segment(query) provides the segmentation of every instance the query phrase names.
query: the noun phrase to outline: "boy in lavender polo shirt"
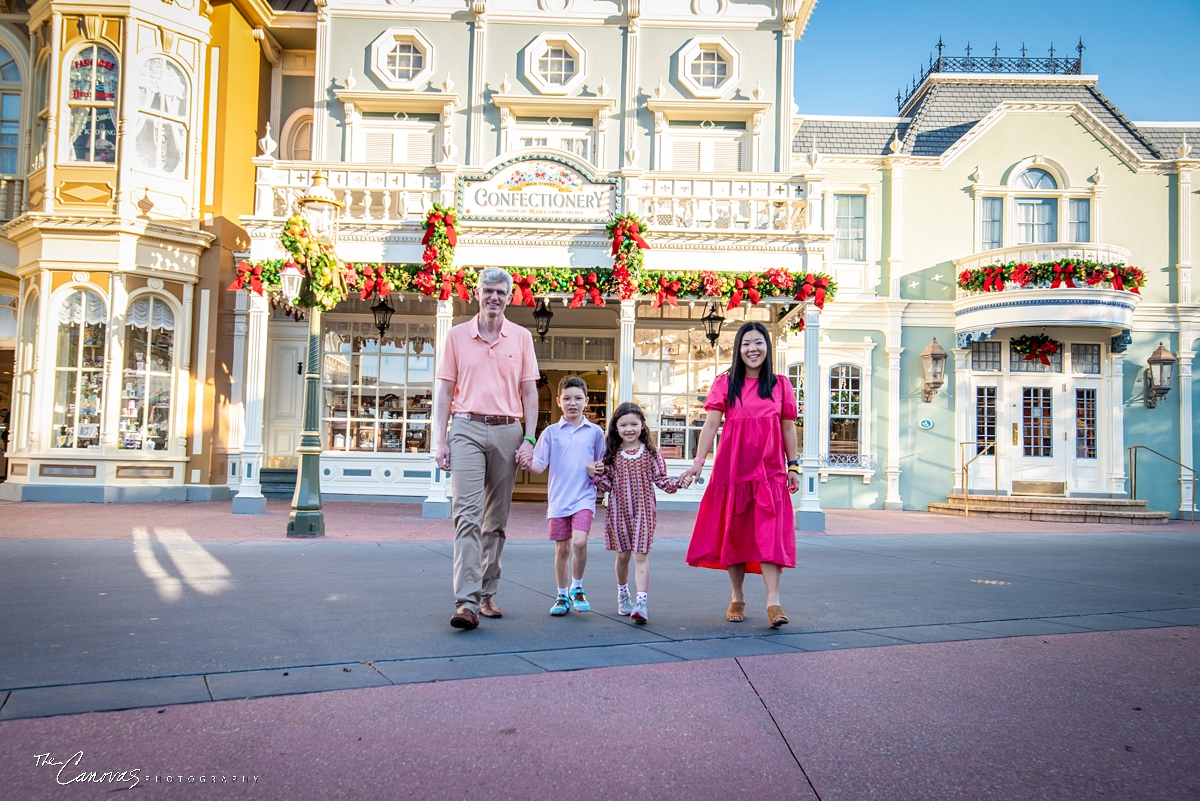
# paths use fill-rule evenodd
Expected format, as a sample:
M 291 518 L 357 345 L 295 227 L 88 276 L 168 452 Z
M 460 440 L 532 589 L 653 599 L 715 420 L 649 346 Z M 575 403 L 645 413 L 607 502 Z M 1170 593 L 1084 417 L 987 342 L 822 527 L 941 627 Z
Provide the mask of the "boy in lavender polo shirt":
M 591 610 L 582 584 L 587 558 L 587 539 L 595 509 L 595 488 L 587 473 L 587 464 L 602 458 L 605 446 L 603 429 L 583 418 L 587 403 L 587 384 L 578 376 L 570 375 L 559 382 L 557 403 L 564 414 L 559 421 L 543 430 L 525 467 L 535 473 L 541 473 L 549 466 L 548 506 L 549 538 L 555 542 L 555 571 L 558 593 L 550 612 L 554 616 L 564 616 L 573 608 L 580 613 Z M 569 571 L 572 576 L 570 588 L 567 584 Z

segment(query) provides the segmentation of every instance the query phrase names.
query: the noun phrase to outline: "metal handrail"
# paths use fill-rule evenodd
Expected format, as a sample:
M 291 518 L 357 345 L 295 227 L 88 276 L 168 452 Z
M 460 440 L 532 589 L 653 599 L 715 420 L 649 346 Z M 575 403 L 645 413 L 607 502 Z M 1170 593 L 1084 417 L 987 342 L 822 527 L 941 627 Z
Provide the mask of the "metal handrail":
M 1137 496 L 1137 451 L 1141 449 L 1146 450 L 1192 473 L 1192 496 L 1190 508 L 1190 522 L 1195 525 L 1197 470 L 1147 446 L 1141 445 L 1127 446 L 1130 469 L 1131 491 L 1131 499 L 1136 500 Z
M 969 517 L 969 467 L 974 461 L 982 456 L 992 456 L 995 460 L 995 477 L 994 496 L 999 496 L 998 485 L 998 470 L 997 442 L 993 441 L 968 441 L 959 443 L 962 466 L 962 476 L 964 503 L 964 518 Z M 969 460 L 966 459 L 965 448 L 969 446 L 987 446 Z

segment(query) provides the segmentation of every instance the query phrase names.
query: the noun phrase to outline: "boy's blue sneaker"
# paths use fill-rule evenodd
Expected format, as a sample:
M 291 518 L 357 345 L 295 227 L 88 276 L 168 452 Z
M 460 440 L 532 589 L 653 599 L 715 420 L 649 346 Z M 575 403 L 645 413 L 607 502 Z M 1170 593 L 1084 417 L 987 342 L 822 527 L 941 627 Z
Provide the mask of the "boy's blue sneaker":
M 563 616 L 567 615 L 571 608 L 571 600 L 566 596 L 559 595 L 556 599 L 550 611 L 551 616 Z
M 582 586 L 571 590 L 570 602 L 576 612 L 585 612 L 590 611 L 590 606 Z

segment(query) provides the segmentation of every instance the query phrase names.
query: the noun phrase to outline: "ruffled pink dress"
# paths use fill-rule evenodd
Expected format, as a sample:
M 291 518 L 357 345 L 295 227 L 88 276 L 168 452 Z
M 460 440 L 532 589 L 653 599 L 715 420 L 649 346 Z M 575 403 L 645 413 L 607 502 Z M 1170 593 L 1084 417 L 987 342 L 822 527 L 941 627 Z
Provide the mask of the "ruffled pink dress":
M 702 497 L 686 560 L 692 566 L 719 569 L 744 562 L 747 572 L 761 573 L 760 563 L 767 562 L 795 568 L 796 546 L 793 511 L 787 484 L 787 468 L 782 436 L 782 420 L 796 420 L 797 410 L 794 389 L 786 377 L 778 374 L 770 400 L 758 396 L 758 377 L 746 377 L 739 401 L 731 407 L 727 404 L 728 374 L 718 375 L 706 400 L 705 409 L 724 412 L 724 425 L 706 491 Z

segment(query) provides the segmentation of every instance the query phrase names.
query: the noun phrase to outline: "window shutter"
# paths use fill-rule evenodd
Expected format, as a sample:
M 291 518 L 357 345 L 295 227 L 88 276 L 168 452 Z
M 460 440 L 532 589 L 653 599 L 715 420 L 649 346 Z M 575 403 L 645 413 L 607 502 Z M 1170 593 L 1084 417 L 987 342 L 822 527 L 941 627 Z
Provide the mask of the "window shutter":
M 715 141 L 713 152 L 713 170 L 719 172 L 733 172 L 742 170 L 742 143 L 738 141 Z
M 700 172 L 700 160 L 701 142 L 684 140 L 672 142 L 672 170 L 681 171 Z
M 367 131 L 365 137 L 365 162 L 374 163 L 394 163 L 394 133 L 390 131 Z
M 433 131 L 409 131 L 404 135 L 406 148 L 401 162 L 408 164 L 427 166 L 436 163 L 435 150 L 435 135 Z

